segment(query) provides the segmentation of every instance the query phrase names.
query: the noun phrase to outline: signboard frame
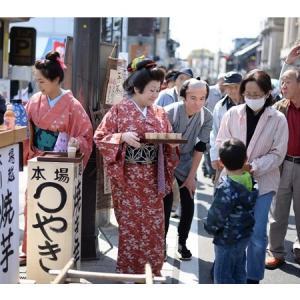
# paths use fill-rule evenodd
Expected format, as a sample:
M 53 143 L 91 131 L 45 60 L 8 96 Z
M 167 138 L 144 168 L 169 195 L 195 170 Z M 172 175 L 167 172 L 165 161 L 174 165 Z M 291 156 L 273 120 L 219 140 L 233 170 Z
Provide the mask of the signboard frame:
M 26 66 L 30 66 L 34 65 L 36 58 L 36 29 L 29 27 L 19 27 L 15 26 L 11 28 L 10 35 L 10 47 L 9 60 L 9 64 L 13 65 Z

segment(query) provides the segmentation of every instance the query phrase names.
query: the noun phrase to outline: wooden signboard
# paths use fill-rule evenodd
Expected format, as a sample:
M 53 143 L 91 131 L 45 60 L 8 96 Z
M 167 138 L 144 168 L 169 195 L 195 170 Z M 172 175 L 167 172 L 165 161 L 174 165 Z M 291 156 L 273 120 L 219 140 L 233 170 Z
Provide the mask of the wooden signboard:
M 127 73 L 127 61 L 123 58 L 119 59 L 111 56 L 116 49 L 116 45 L 115 45 L 110 56 L 108 57 L 108 61 L 106 71 L 106 76 L 102 92 L 101 98 L 101 102 L 100 107 L 104 106 L 103 107 L 104 109 L 109 108 L 113 105 L 119 102 L 124 96 L 123 83 L 126 79 L 128 74 Z
M 19 148 L 18 144 L 12 145 L 0 148 L 0 228 L 0 284 L 15 284 L 19 283 Z
M 35 280 L 37 284 L 44 284 L 49 283 L 53 280 L 53 276 L 48 273 L 49 269 L 56 270 L 60 270 L 69 262 L 71 258 L 75 259 L 76 268 L 80 270 L 81 250 L 81 225 L 82 203 L 82 159 L 78 162 L 68 162 L 66 157 L 62 160 L 56 157 L 58 153 L 51 158 L 53 159 L 34 158 L 28 161 L 28 208 L 27 273 L 27 279 Z
M 106 99 L 105 103 L 111 105 L 113 105 L 117 103 L 123 99 L 124 97 L 123 82 L 124 84 L 125 79 L 124 70 L 120 71 L 111 69 L 110 71 L 110 75 L 108 83 L 106 95 Z

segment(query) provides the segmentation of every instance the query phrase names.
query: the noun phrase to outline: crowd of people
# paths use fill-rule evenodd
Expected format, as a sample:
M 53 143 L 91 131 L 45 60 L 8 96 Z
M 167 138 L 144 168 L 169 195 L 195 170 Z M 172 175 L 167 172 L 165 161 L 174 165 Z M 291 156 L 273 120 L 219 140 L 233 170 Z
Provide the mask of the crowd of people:
M 167 258 L 166 242 L 173 203 L 179 201 L 180 211 L 176 254 L 181 261 L 191 260 L 192 254 L 188 246 L 188 238 L 194 213 L 194 200 L 197 182 L 197 171 L 202 160 L 204 175 L 210 176 L 214 183 L 213 199 L 204 226 L 205 230 L 213 236 L 215 259 L 211 273 L 215 284 L 241 283 L 256 284 L 263 280 L 265 268 L 274 269 L 284 263 L 287 250 L 284 240 L 289 222 L 289 214 L 292 201 L 295 214 L 296 234 L 292 250 L 296 262 L 300 264 L 300 197 L 297 191 L 300 184 L 300 68 L 292 66 L 300 58 L 299 44 L 288 54 L 280 75 L 280 88 L 282 99 L 274 99 L 271 79 L 266 71 L 255 69 L 243 76 L 238 72 L 233 71 L 219 75 L 216 85 L 210 86 L 188 68 L 169 70 L 142 56 L 133 60 L 127 67 L 129 74 L 123 85 L 125 97 L 109 109 L 94 133 L 88 115 L 70 91 L 63 90 L 60 85 L 64 77 L 65 66 L 56 51 L 47 54 L 45 59 L 35 63 L 35 77 L 40 91 L 32 96 L 26 105 L 29 123 L 34 133 L 24 144 L 24 162 L 44 151 L 53 151 L 60 134 L 66 134 L 68 141 L 67 145 L 72 145 L 85 154 L 84 167 L 90 155 L 94 142 L 103 157 L 104 167 L 110 180 L 114 212 L 117 220 L 119 233 L 118 253 L 116 273 L 139 274 L 144 273 L 145 264 L 150 262 L 154 276 L 161 276 L 162 267 Z M 146 133 L 179 133 L 187 143 L 165 142 L 140 142 Z M 23 248 L 20 254 L 20 264 L 26 262 L 26 228 L 25 224 Z M 43 138 L 46 134 L 52 136 L 54 142 L 49 147 Z M 60 119 L 63 109 L 65 115 L 72 115 L 67 123 Z

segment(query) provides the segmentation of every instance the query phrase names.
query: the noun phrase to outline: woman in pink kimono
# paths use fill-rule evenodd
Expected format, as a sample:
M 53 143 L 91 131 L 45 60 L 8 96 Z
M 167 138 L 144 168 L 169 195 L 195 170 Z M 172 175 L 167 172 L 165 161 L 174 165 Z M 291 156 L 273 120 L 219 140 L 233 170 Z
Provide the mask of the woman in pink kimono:
M 152 60 L 146 60 L 142 57 L 134 60 L 129 66 L 128 70 L 132 72 L 125 82 L 123 86 L 127 96 L 123 100 L 116 104 L 107 112 L 95 133 L 94 140 L 103 157 L 105 168 L 110 179 L 115 216 L 119 226 L 119 234 L 118 255 L 116 273 L 137 274 L 145 274 L 145 263 L 150 263 L 154 275 L 159 277 L 164 261 L 164 216 L 163 197 L 170 192 L 173 182 L 173 171 L 179 161 L 179 151 L 178 144 L 164 144 L 140 143 L 140 139 L 145 137 L 145 133 L 167 133 L 172 132 L 172 128 L 164 109 L 154 104 L 164 79 L 164 75 Z
M 64 70 L 66 67 L 60 57 L 59 53 L 55 51 L 47 52 L 44 60 L 37 60 L 35 64 L 35 77 L 38 87 L 41 92 L 34 94 L 26 105 L 26 110 L 30 127 L 30 136 L 28 140 L 24 142 L 23 161 L 26 166 L 28 160 L 39 155 L 44 151 L 54 151 L 67 152 L 67 146 L 73 146 L 82 153 L 84 153 L 83 164 L 84 169 L 92 152 L 93 142 L 93 128 L 89 117 L 79 101 L 75 99 L 71 91 L 61 89 L 60 85 L 64 78 Z M 20 265 L 26 264 L 27 230 L 27 192 L 26 190 L 24 212 L 25 222 L 25 226 L 22 247 L 22 253 L 19 254 Z

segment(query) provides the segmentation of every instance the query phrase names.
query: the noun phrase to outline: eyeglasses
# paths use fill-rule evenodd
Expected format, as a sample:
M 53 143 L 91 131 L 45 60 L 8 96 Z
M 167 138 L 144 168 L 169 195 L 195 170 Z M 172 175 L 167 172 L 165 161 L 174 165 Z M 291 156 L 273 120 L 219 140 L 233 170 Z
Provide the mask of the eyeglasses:
M 265 96 L 265 94 L 258 96 L 260 95 L 256 95 L 252 96 L 247 94 L 243 94 L 241 95 L 249 99 L 254 100 L 260 99 L 264 97 L 262 96 Z

